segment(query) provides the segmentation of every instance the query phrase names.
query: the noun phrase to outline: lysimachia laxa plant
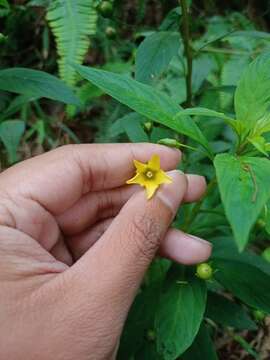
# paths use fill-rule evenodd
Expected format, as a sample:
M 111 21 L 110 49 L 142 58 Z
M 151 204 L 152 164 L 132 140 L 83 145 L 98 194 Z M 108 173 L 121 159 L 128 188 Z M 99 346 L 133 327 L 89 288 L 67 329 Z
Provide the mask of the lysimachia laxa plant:
M 210 264 L 214 271 L 214 279 L 208 283 L 200 279 L 194 268 L 176 265 L 164 260 L 154 262 L 148 273 L 132 308 L 123 334 L 118 355 L 119 359 L 177 359 L 181 354 L 183 359 L 194 359 L 197 347 L 201 347 L 201 358 L 217 359 L 204 318 L 225 326 L 231 326 L 239 330 L 256 328 L 255 324 L 250 318 L 246 310 L 254 308 L 270 313 L 270 265 L 260 257 L 244 250 L 248 243 L 251 230 L 270 198 L 270 161 L 267 156 L 269 145 L 263 136 L 270 130 L 270 53 L 265 53 L 250 64 L 239 81 L 234 97 L 235 117 L 204 108 L 192 108 L 183 110 L 177 103 L 165 94 L 150 86 L 124 76 L 101 70 L 78 65 L 73 65 L 80 75 L 116 99 L 147 119 L 161 124 L 177 133 L 182 134 L 199 144 L 206 157 L 213 163 L 216 173 L 208 189 L 208 195 L 217 182 L 226 217 L 232 230 L 216 238 L 212 234 L 214 249 Z M 218 118 L 234 131 L 236 140 L 230 153 L 223 153 L 215 156 L 206 138 L 191 117 L 197 115 Z M 219 292 L 223 287 L 244 303 L 244 307 L 230 301 Z M 197 214 L 200 210 L 200 204 L 195 206 Z M 135 119 L 137 115 L 131 114 L 129 120 Z

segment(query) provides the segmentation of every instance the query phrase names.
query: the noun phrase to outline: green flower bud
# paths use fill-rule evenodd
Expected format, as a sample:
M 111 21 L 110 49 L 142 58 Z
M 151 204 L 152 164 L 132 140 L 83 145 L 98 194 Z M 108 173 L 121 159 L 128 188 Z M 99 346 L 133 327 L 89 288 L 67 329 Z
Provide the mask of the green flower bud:
M 262 256 L 267 262 L 270 262 L 270 247 L 268 247 L 263 251 Z
M 151 132 L 153 128 L 153 123 L 149 121 L 147 123 L 146 121 L 143 125 L 144 129 L 146 133 L 151 133 Z
M 207 280 L 211 279 L 213 275 L 213 270 L 211 266 L 207 263 L 200 263 L 202 264 L 198 264 L 196 270 L 196 276 L 200 278 L 200 279 Z
M 253 315 L 254 319 L 260 322 L 264 320 L 266 316 L 266 313 L 261 310 L 257 309 L 253 310 Z
M 152 342 L 155 341 L 156 338 L 156 334 L 154 330 L 150 329 L 147 331 L 147 335 L 146 336 L 148 341 Z
M 111 17 L 111 16 L 113 12 L 113 6 L 111 2 L 107 1 L 102 1 L 98 7 L 98 10 L 100 14 L 104 17 L 108 18 Z
M 108 26 L 105 31 L 107 38 L 111 39 L 115 39 L 117 34 L 116 29 L 110 26 Z
M 159 140 L 158 143 L 159 144 L 165 145 L 171 147 L 173 147 L 179 149 L 181 145 L 182 144 L 177 141 L 177 140 L 169 138 L 166 138 Z

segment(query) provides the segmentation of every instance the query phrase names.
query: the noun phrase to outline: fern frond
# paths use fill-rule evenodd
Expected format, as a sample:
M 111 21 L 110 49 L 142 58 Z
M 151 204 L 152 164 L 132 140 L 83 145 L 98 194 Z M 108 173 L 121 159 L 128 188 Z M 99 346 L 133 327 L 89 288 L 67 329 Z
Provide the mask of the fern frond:
M 90 44 L 89 36 L 94 35 L 96 31 L 97 13 L 94 7 L 94 0 L 52 0 L 47 13 L 47 19 L 54 35 L 56 39 L 57 48 L 59 59 L 58 61 L 60 77 L 69 85 L 74 85 L 76 81 L 76 73 L 73 68 L 68 64 L 73 63 L 82 63 Z

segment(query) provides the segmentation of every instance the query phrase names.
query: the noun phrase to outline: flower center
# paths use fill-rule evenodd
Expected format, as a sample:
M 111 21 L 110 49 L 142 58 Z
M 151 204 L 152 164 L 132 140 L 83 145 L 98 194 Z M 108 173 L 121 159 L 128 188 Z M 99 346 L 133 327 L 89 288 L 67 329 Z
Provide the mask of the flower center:
M 145 174 L 148 179 L 152 179 L 154 175 L 154 173 L 150 170 L 148 170 Z

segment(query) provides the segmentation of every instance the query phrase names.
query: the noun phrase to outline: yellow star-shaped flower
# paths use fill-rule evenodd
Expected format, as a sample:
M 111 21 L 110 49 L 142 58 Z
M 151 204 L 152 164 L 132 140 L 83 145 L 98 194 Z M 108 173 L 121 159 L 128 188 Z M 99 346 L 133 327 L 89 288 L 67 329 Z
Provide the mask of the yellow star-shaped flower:
M 150 199 L 161 184 L 167 184 L 172 182 L 172 180 L 160 167 L 160 159 L 158 155 L 153 155 L 149 161 L 145 164 L 140 162 L 141 161 L 134 160 L 134 164 L 136 168 L 136 172 L 135 176 L 127 181 L 127 184 L 138 184 L 146 188 L 147 195 L 147 199 Z

